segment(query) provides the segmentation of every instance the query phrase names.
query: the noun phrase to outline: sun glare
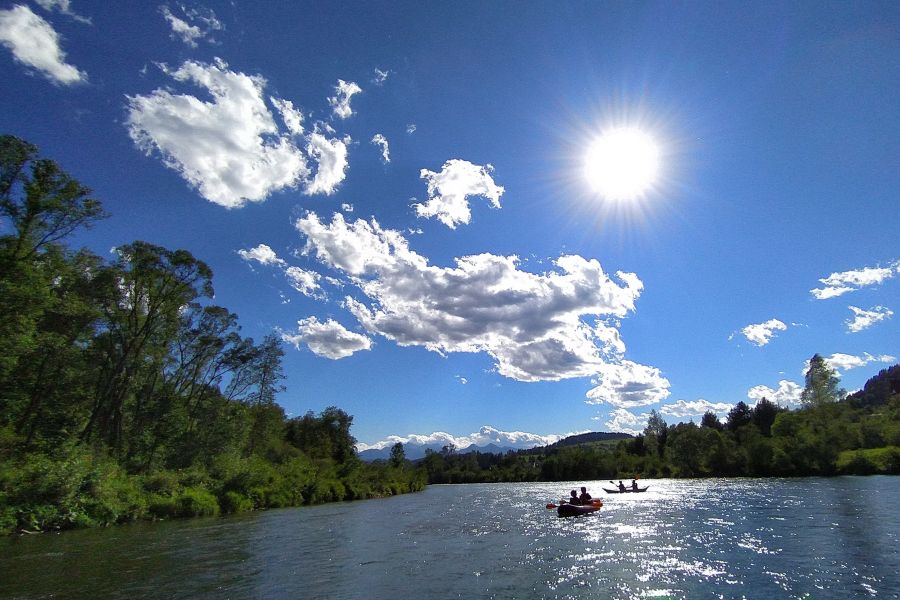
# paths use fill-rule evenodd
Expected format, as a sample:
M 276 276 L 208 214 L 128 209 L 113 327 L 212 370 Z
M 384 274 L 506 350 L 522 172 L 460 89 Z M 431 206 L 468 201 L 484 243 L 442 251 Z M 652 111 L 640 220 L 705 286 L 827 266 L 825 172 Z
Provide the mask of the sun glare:
M 585 156 L 584 175 L 594 191 L 605 199 L 615 201 L 631 201 L 641 198 L 653 188 L 659 174 L 659 148 L 651 136 L 638 128 L 630 127 L 619 127 L 604 132 L 591 143 Z

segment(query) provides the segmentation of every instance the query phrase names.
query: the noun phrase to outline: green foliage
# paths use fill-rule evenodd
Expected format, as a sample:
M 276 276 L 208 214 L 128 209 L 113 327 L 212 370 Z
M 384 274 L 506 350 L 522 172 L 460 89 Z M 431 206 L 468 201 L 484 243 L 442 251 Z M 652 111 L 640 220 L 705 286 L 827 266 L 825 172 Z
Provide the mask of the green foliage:
M 421 489 L 425 478 L 418 469 L 386 470 L 361 464 L 355 454 L 351 416 L 335 407 L 288 422 L 276 399 L 283 381 L 281 340 L 273 333 L 258 343 L 241 335 L 236 314 L 213 304 L 212 270 L 185 250 L 172 250 L 138 240 L 118 247 L 112 261 L 64 246 L 63 238 L 105 216 L 89 190 L 63 172 L 55 162 L 37 158 L 37 148 L 12 136 L 0 136 L 0 415 L 0 531 L 56 529 L 103 525 L 146 518 L 174 518 L 377 496 Z
M 900 447 L 892 446 L 889 447 L 844 451 L 839 454 L 836 463 L 837 470 L 843 474 L 867 475 L 874 474 L 900 474 Z

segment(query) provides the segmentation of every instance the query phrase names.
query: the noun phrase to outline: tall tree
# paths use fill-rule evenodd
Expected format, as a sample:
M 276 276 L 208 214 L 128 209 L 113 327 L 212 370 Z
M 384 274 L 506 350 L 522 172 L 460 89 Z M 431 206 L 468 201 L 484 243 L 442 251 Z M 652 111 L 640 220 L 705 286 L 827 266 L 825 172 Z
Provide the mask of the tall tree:
M 811 407 L 821 406 L 836 402 L 846 395 L 845 391 L 839 388 L 839 379 L 836 373 L 819 354 L 815 354 L 810 360 L 809 368 L 805 377 L 805 387 L 801 394 L 801 401 L 804 406 Z

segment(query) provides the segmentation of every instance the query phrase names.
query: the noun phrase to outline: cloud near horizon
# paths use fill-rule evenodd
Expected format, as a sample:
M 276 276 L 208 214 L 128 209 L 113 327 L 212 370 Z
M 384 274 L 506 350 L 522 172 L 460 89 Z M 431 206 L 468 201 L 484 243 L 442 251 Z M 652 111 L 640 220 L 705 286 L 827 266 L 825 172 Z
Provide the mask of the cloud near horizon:
M 575 432 L 558 435 L 545 435 L 516 431 L 509 432 L 500 430 L 487 425 L 480 428 L 478 432 L 462 436 L 457 436 L 444 432 L 434 432 L 430 434 L 410 434 L 405 436 L 391 435 L 382 440 L 370 444 L 362 443 L 357 443 L 357 450 L 361 452 L 370 449 L 383 449 L 398 443 L 418 445 L 452 445 L 461 450 L 473 444 L 481 447 L 492 443 L 502 447 L 509 447 L 517 449 L 525 449 L 552 444 L 566 437 L 586 432 Z
M 66 62 L 66 55 L 60 47 L 60 36 L 48 22 L 24 5 L 15 5 L 9 10 L 0 10 L 0 43 L 11 51 L 15 61 L 39 72 L 54 84 L 71 85 L 86 81 L 87 75 L 76 67 Z
M 302 252 L 343 274 L 364 296 L 364 301 L 347 296 L 344 304 L 369 333 L 381 335 L 403 346 L 420 346 L 437 353 L 464 352 L 484 352 L 493 357 L 498 374 L 522 381 L 544 381 L 596 375 L 608 363 L 618 361 L 625 345 L 602 319 L 610 317 L 622 318 L 632 312 L 644 285 L 634 273 L 616 272 L 617 284 L 603 270 L 598 261 L 574 255 L 562 256 L 554 261 L 555 270 L 543 273 L 521 271 L 517 256 L 500 256 L 487 253 L 456 258 L 454 267 L 437 267 L 409 248 L 408 240 L 398 231 L 383 228 L 373 219 L 348 222 L 337 212 L 330 223 L 324 223 L 312 211 L 295 222 L 296 229 L 307 239 Z M 649 371 L 643 373 L 629 363 L 627 367 L 647 379 Z M 615 371 L 609 368 L 604 375 L 611 376 Z
M 799 405 L 803 387 L 795 382 L 787 380 L 779 380 L 777 389 L 773 389 L 763 385 L 758 385 L 753 387 L 748 390 L 747 395 L 748 399 L 753 400 L 755 406 L 763 397 L 783 407 L 795 407 Z
M 471 212 L 468 200 L 469 196 L 481 196 L 487 199 L 493 208 L 500 208 L 500 198 L 506 190 L 495 183 L 491 175 L 493 168 L 490 164 L 479 166 L 460 159 L 452 159 L 445 162 L 439 173 L 422 168 L 419 176 L 427 182 L 428 201 L 423 204 L 414 204 L 417 216 L 426 218 L 435 217 L 450 228 L 455 229 L 458 224 L 468 224 L 471 219 Z
M 726 403 L 716 403 L 703 399 L 699 399 L 693 401 L 679 400 L 672 404 L 665 405 L 660 408 L 659 412 L 664 415 L 676 417 L 702 416 L 709 411 L 718 414 L 726 413 L 732 409 L 734 405 Z
M 862 367 L 872 363 L 882 363 L 887 364 L 897 361 L 896 357 L 891 355 L 873 355 L 865 351 L 862 356 L 858 356 L 841 353 L 837 353 L 833 354 L 829 357 L 823 357 L 826 363 L 835 370 L 838 375 L 843 371 L 849 370 Z M 807 359 L 803 370 L 804 376 L 809 368 L 809 362 Z

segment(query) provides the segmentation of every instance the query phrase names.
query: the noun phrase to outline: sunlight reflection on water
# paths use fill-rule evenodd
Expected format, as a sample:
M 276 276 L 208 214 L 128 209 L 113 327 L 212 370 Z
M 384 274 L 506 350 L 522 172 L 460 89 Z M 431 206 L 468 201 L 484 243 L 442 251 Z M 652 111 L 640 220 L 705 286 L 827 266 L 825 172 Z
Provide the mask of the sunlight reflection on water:
M 601 482 L 586 483 L 605 503 L 600 511 L 583 517 L 562 519 L 544 506 L 583 482 L 447 486 L 431 486 L 426 492 L 382 500 L 273 511 L 224 519 L 186 521 L 28 538 L 0 544 L 0 596 L 88 598 L 174 597 L 359 598 L 610 598 L 619 599 L 716 597 L 721 598 L 899 598 L 900 518 L 896 512 L 900 483 L 895 477 L 782 480 L 649 480 L 650 490 L 640 494 L 604 495 Z

